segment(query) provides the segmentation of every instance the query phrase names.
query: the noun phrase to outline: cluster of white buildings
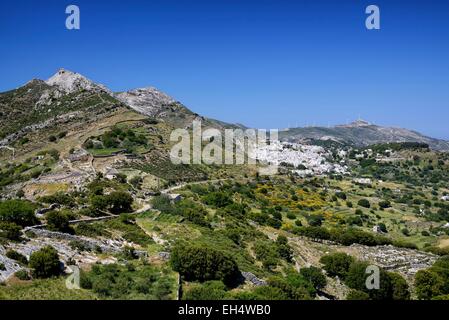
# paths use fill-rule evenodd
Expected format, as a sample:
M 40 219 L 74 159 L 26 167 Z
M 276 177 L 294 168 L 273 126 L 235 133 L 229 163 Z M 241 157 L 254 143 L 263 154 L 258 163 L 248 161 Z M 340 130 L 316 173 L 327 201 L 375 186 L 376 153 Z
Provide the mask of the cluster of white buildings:
M 258 160 L 264 162 L 274 165 L 278 165 L 287 164 L 293 167 L 294 172 L 301 176 L 329 174 L 327 173 L 344 174 L 348 174 L 348 168 L 346 165 L 334 163 L 328 160 L 332 155 L 323 148 L 323 147 L 311 145 L 306 145 L 276 141 L 270 144 L 257 147 L 256 154 Z

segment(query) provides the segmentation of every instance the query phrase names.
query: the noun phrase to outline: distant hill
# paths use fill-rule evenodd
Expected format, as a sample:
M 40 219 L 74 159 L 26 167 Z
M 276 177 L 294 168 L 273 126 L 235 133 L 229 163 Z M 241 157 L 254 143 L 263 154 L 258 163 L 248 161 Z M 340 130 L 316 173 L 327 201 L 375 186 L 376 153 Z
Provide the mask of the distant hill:
M 293 128 L 280 132 L 280 139 L 284 141 L 297 142 L 307 142 L 338 143 L 343 145 L 347 145 L 359 147 L 363 147 L 375 144 L 397 142 L 418 142 L 428 144 L 431 149 L 442 151 L 449 151 L 449 141 L 432 138 L 411 130 L 400 128 L 378 126 L 359 119 L 358 121 L 345 125 L 340 125 L 332 127 L 311 127 Z

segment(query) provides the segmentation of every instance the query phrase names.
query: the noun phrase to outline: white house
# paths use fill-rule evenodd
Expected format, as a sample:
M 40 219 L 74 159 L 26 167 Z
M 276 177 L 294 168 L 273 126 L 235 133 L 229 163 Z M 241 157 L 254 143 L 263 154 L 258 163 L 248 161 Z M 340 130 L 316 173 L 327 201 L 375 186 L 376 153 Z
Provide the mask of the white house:
M 373 232 L 375 233 L 382 234 L 384 233 L 379 225 L 375 225 L 372 229 Z
M 372 184 L 372 180 L 369 178 L 357 178 L 353 180 L 354 182 L 359 184 L 366 185 Z
M 181 200 L 182 198 L 183 197 L 179 194 L 174 194 L 170 193 L 166 195 L 170 198 L 170 200 L 173 202 L 177 202 Z
M 115 179 L 119 175 L 119 171 L 114 168 L 107 168 L 104 174 L 105 178 L 111 180 Z

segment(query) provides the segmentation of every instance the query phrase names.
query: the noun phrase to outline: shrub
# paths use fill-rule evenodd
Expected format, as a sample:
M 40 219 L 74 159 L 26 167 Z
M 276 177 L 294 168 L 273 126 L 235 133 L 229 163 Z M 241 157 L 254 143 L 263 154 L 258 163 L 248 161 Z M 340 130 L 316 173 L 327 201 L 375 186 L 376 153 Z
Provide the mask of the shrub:
M 274 210 L 273 209 L 273 208 L 269 210 L 273 218 L 278 220 L 282 221 L 282 216 L 281 212 Z
M 315 289 L 319 290 L 325 287 L 327 283 L 326 277 L 325 277 L 320 269 L 312 266 L 312 267 L 300 269 L 300 275 L 304 277 L 307 280 L 311 282 Z
M 322 227 L 315 227 L 309 226 L 307 227 L 300 227 L 295 229 L 294 231 L 296 234 L 314 239 L 330 240 L 331 236 L 330 232 L 326 229 Z
M 316 215 L 311 215 L 307 216 L 307 221 L 309 225 L 310 226 L 314 227 L 318 227 L 321 226 L 323 221 L 324 221 L 324 217 L 320 214 L 314 214 Z
M 141 187 L 141 183 L 142 185 L 143 181 L 142 177 L 138 176 L 133 176 L 135 177 L 132 177 L 129 181 L 130 184 L 134 187 L 138 189 L 142 188 Z
M 115 214 L 123 213 L 132 211 L 131 204 L 132 206 L 133 200 L 132 196 L 128 193 L 126 192 L 116 191 L 111 193 L 107 196 L 107 200 L 110 207 L 110 211 Z
M 297 300 L 306 300 L 310 299 L 313 294 L 314 296 L 316 292 L 311 283 L 307 280 L 297 273 L 292 273 L 287 276 L 287 278 L 279 277 L 272 277 L 268 279 L 268 286 L 275 288 L 280 289 L 283 295 L 287 297 L 286 299 Z
M 208 205 L 209 205 L 220 208 L 226 207 L 228 205 L 232 204 L 232 200 L 230 196 L 226 193 L 222 192 L 212 192 L 203 197 L 203 201 Z
M 152 207 L 157 210 L 158 210 L 162 213 L 173 214 L 175 213 L 175 209 L 171 202 L 169 197 L 166 195 L 158 195 L 160 196 L 155 196 L 151 201 Z
M 75 228 L 75 234 L 89 237 L 110 236 L 110 233 L 106 230 L 105 229 L 104 225 L 99 223 L 90 223 L 82 222 L 78 224 L 77 224 Z
M 354 258 L 344 253 L 334 253 L 321 257 L 320 261 L 323 265 L 323 269 L 328 273 L 328 275 L 332 277 L 337 276 L 343 280 L 346 276 L 348 271 L 351 265 L 354 261 Z
M 346 220 L 347 224 L 351 226 L 355 225 L 360 226 L 364 225 L 363 224 L 363 221 L 360 216 L 354 216 L 352 217 L 348 217 Z
M 272 243 L 268 242 L 257 242 L 254 246 L 254 251 L 257 259 L 262 262 L 262 263 L 264 267 L 265 268 L 269 270 L 273 268 L 278 264 L 280 255 L 279 254 L 279 246 L 273 246 Z M 287 251 L 289 249 L 283 248 Z
M 391 205 L 390 201 L 386 200 L 385 201 L 381 201 L 378 203 L 379 207 L 384 209 L 392 207 L 391 206 Z
M 127 177 L 126 175 L 122 173 L 118 173 L 115 177 L 115 180 L 118 181 L 118 182 L 123 184 L 127 182 Z
M 378 226 L 381 232 L 387 233 L 388 231 L 386 225 L 383 223 L 379 223 Z
M 406 281 L 398 274 L 387 272 L 380 268 L 379 269 L 379 289 L 373 290 L 368 289 L 366 285 L 367 278 L 370 274 L 367 274 L 368 263 L 364 262 L 355 262 L 351 264 L 344 281 L 347 286 L 353 289 L 367 293 L 372 300 L 410 300 L 410 293 Z
M 48 196 L 44 196 L 38 199 L 42 202 L 49 204 L 54 204 L 54 203 L 67 206 L 72 207 L 76 205 L 76 203 L 73 198 L 73 197 L 66 193 L 62 192 L 57 192 L 53 194 Z
M 31 254 L 30 258 L 29 265 L 33 270 L 33 275 L 38 278 L 47 278 L 59 275 L 61 271 L 60 267 L 60 263 L 58 253 L 52 246 L 47 246 Z
M 357 300 L 355 301 L 369 300 L 370 298 L 368 294 L 362 291 L 356 290 L 351 290 L 346 297 L 346 300 Z
M 68 215 L 63 212 L 55 211 L 51 211 L 46 214 L 46 220 L 48 225 L 48 229 L 54 231 L 56 231 L 66 233 L 72 233 L 74 232 L 69 223 L 70 220 Z
M 19 241 L 21 237 L 21 227 L 15 224 L 16 223 L 4 222 L 0 222 L 0 238 L 5 238 L 14 241 Z
M 207 215 L 207 211 L 205 210 L 203 206 L 191 200 L 187 199 L 184 199 L 176 203 L 173 210 L 175 213 L 183 216 L 189 221 L 195 224 L 202 226 L 209 227 L 209 223 L 205 219 Z M 235 212 L 237 212 L 240 210 L 245 211 L 245 208 L 230 208 L 231 210 L 234 209 L 232 214 L 230 215 L 239 214 Z M 225 211 L 230 207 L 228 206 Z
M 0 222 L 7 222 L 14 223 L 22 227 L 32 225 L 38 223 L 38 221 L 34 214 L 34 206 L 31 202 L 23 200 L 8 200 L 0 202 Z
M 446 271 L 449 270 L 449 256 L 443 256 L 435 262 L 433 266 L 426 270 L 419 270 L 415 276 L 415 286 L 418 299 L 431 299 L 435 297 L 449 294 L 449 273 Z
M 108 205 L 107 198 L 107 197 L 103 195 L 99 195 L 95 194 L 90 199 L 90 204 L 92 209 L 96 211 L 99 211 L 106 210 Z
M 224 232 L 225 236 L 232 240 L 236 245 L 240 244 L 241 238 L 241 237 L 240 233 L 238 229 L 229 229 L 227 228 Z
M 126 246 L 123 250 L 123 255 L 126 260 L 133 260 L 138 258 L 137 254 L 136 253 L 134 248 L 130 246 Z
M 373 234 L 354 228 L 349 228 L 347 229 L 333 229 L 331 235 L 331 240 L 332 240 L 341 244 L 347 246 L 351 245 L 355 243 L 370 246 L 383 245 L 392 244 L 391 240 L 385 237 L 373 235 Z
M 69 244 L 70 248 L 72 248 L 74 250 L 83 251 L 87 251 L 88 249 L 84 242 L 77 240 L 72 240 L 74 241 L 70 241 Z
M 17 271 L 14 275 L 20 280 L 25 281 L 30 280 L 31 278 L 28 272 L 27 271 L 22 269 L 22 270 Z
M 389 276 L 392 287 L 393 294 L 392 296 L 393 300 L 410 300 L 410 293 L 408 285 L 406 281 L 403 277 L 396 273 L 388 272 L 388 276 Z
M 296 215 L 290 212 L 287 213 L 287 218 L 292 220 L 296 219 Z
M 22 190 L 18 190 L 16 193 L 16 197 L 19 198 L 23 198 L 25 195 L 24 191 L 21 189 Z
M 282 225 L 282 221 L 274 218 L 269 217 L 266 222 L 267 225 L 276 229 L 280 229 Z
M 275 287 L 269 286 L 260 286 L 255 289 L 254 288 L 253 295 L 252 295 L 254 300 L 268 300 L 266 301 L 275 300 L 287 300 L 290 298 L 280 289 Z M 246 296 L 244 299 L 248 299 Z
M 18 252 L 14 250 L 11 249 L 7 251 L 5 255 L 10 259 L 14 260 L 18 262 L 23 265 L 27 265 L 28 263 L 28 261 L 26 257 Z
M 339 198 L 343 200 L 346 200 L 347 199 L 347 195 L 343 192 L 337 192 L 335 195 Z
M 58 138 L 61 139 L 65 137 L 66 137 L 66 136 L 68 132 L 67 131 L 63 131 L 59 133 L 58 134 Z
M 279 256 L 289 262 L 291 262 L 293 257 L 293 251 L 289 245 L 288 244 L 288 240 L 285 236 L 279 235 L 276 242 L 277 250 Z
M 201 285 L 196 285 L 187 291 L 183 296 L 183 300 L 223 300 L 226 295 L 226 286 L 220 281 L 208 281 Z
M 371 204 L 370 203 L 367 199 L 361 199 L 358 201 L 358 205 L 362 207 L 369 208 L 370 208 Z

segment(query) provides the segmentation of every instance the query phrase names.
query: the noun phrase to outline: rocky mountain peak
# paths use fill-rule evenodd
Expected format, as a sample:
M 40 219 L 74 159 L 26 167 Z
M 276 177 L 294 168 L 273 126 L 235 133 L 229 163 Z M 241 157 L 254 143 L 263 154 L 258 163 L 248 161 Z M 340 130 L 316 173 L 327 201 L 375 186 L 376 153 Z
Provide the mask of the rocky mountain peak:
M 117 99 L 126 104 L 135 110 L 141 113 L 149 116 L 153 116 L 161 111 L 161 107 L 177 102 L 174 99 L 164 93 L 153 87 L 146 87 L 144 88 L 139 88 L 126 92 L 120 93 L 115 95 Z
M 345 125 L 340 125 L 336 127 L 346 127 L 350 128 L 361 127 L 365 127 L 373 125 L 369 122 L 361 119 L 359 119 L 357 120 Z
M 99 84 L 97 84 L 82 75 L 78 73 L 74 72 L 61 68 L 51 77 L 45 82 L 51 86 L 55 86 L 61 91 L 66 94 L 68 94 L 82 90 L 95 91 L 103 91 L 111 94 L 111 91 L 104 86 Z

